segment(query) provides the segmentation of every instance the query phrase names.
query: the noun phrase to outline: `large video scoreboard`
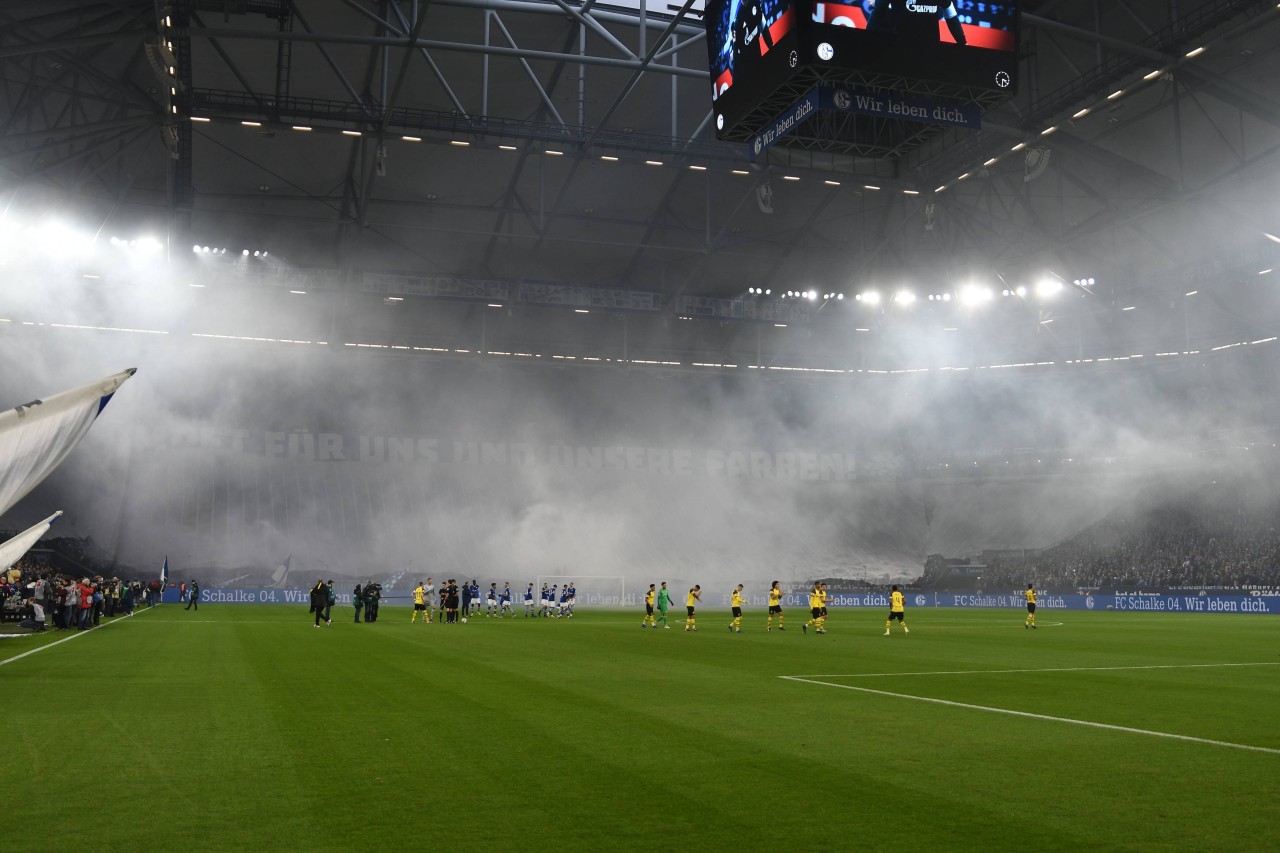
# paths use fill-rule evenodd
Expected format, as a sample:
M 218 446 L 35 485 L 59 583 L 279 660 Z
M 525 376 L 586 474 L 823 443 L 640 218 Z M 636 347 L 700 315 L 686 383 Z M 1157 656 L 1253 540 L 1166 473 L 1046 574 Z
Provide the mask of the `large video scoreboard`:
M 707 0 L 705 15 L 717 134 L 721 138 L 740 135 L 739 123 L 780 87 L 797 81 L 831 79 L 846 71 L 924 83 L 954 91 L 1011 95 L 1017 87 L 1018 3 L 1013 0 L 990 2 L 983 0 L 848 0 L 836 4 L 806 0 Z

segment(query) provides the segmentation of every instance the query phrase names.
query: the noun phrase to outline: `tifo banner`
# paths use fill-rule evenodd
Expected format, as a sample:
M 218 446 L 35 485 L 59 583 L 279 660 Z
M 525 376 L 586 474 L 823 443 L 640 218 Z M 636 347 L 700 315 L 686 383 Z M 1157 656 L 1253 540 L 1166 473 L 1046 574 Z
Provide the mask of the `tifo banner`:
M 873 93 L 851 88 L 825 86 L 818 88 L 820 108 L 916 122 L 976 129 L 981 128 L 981 112 L 978 107 L 915 97 L 902 96 L 893 93 L 879 92 Z

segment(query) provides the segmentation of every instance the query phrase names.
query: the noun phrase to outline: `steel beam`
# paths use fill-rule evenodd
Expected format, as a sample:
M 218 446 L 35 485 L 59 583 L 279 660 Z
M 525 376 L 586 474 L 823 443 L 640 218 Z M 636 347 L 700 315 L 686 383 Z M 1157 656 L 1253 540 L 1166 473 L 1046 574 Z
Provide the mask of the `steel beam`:
M 534 59 L 600 65 L 639 71 L 649 71 L 705 80 L 710 79 L 707 69 L 689 68 L 680 66 L 654 65 L 651 57 L 648 62 L 598 56 L 515 48 L 504 48 L 500 46 L 431 40 L 419 40 L 418 46 L 424 49 L 493 55 L 525 59 Z M 366 36 L 347 34 L 290 33 L 284 34 L 249 29 L 193 27 L 188 32 L 193 37 L 216 39 L 276 40 L 283 37 L 293 41 L 390 47 L 409 47 L 409 39 L 399 36 Z

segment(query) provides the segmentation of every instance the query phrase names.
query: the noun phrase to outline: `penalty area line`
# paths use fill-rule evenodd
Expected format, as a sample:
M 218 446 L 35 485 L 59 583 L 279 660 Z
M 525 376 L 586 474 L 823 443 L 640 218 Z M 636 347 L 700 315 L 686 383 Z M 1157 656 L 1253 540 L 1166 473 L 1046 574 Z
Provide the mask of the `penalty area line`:
M 801 677 L 783 675 L 781 679 L 871 694 L 971 710 L 981 711 L 1038 720 L 1062 723 L 1125 733 L 1142 735 L 1235 749 L 1280 755 L 1280 749 L 1228 742 L 1177 734 L 1097 722 L 973 704 L 841 684 L 837 684 Z

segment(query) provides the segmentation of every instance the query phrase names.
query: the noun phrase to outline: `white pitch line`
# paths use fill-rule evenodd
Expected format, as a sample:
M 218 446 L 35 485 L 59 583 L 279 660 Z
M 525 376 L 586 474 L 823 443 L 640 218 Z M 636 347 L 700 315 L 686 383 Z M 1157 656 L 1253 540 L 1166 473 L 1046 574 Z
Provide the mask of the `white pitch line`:
M 841 674 L 827 674 L 792 676 L 779 676 L 785 678 L 865 678 L 946 675 L 1044 673 L 1102 671 L 1151 670 L 1268 666 L 1280 666 L 1280 662 L 1248 662 L 1244 663 L 1227 663 L 1168 665 L 1145 665 L 1093 667 L 1044 668 L 985 670 L 928 671 L 904 672 Z
M 782 679 L 878 695 L 966 709 L 1069 724 L 1106 730 L 1164 738 L 1215 746 L 1280 755 L 1280 749 L 1222 741 L 1103 723 L 966 703 L 841 684 L 836 684 L 794 676 L 777 676 Z
M 78 631 L 77 633 L 0 661 L 0 667 L 15 662 L 30 655 L 49 649 L 66 642 L 73 640 L 91 633 L 91 631 Z M 117 623 L 127 618 L 122 616 L 113 618 L 111 621 L 100 624 L 97 628 L 104 628 Z M 143 612 L 153 608 L 141 608 L 139 612 Z

